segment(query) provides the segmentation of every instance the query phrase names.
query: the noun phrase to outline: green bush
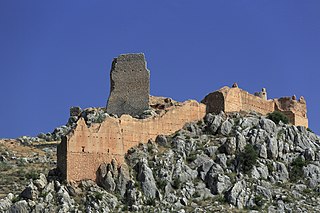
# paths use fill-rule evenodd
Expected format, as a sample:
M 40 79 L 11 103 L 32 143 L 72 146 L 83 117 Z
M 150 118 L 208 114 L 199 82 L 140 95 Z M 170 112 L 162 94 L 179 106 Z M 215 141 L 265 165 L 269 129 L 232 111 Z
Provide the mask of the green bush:
M 177 176 L 173 181 L 172 187 L 175 189 L 180 189 L 182 184 L 179 178 Z
M 274 112 L 268 114 L 267 118 L 271 120 L 277 124 L 279 124 L 280 120 L 281 121 L 285 124 L 288 124 L 289 120 L 287 116 L 282 113 L 278 111 L 274 111 Z
M 302 179 L 304 175 L 303 172 L 303 167 L 307 165 L 307 162 L 301 157 L 299 157 L 292 161 L 291 166 L 290 172 L 289 175 L 290 179 L 292 182 L 296 182 L 301 179 Z
M 32 171 L 27 172 L 25 176 L 27 179 L 31 179 L 34 180 L 38 179 L 39 175 L 40 174 L 36 171 L 34 170 L 30 170 Z
M 256 165 L 257 160 L 258 156 L 258 154 L 257 152 L 251 144 L 247 144 L 243 152 L 239 153 L 238 158 L 238 165 L 240 165 L 243 172 L 246 173 L 250 172 L 254 165 Z
M 307 132 L 308 131 L 312 133 L 315 133 L 309 128 L 307 128 Z

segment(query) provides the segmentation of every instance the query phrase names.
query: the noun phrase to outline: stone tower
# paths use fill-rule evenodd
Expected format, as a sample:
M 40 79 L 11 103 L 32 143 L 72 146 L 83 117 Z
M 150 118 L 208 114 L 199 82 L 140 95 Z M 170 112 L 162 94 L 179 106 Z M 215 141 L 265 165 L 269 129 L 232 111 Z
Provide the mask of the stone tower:
M 119 116 L 123 114 L 128 114 L 134 116 L 141 114 L 145 110 L 149 108 L 150 79 L 150 73 L 146 66 L 144 54 L 140 53 L 136 54 L 125 54 L 121 55 L 113 60 L 110 75 L 110 84 L 111 82 L 110 94 L 107 105 L 107 114 L 115 114 Z
M 254 93 L 254 95 L 259 97 L 263 99 L 263 100 L 267 100 L 267 93 L 266 88 L 262 88 L 261 92 L 258 92 Z

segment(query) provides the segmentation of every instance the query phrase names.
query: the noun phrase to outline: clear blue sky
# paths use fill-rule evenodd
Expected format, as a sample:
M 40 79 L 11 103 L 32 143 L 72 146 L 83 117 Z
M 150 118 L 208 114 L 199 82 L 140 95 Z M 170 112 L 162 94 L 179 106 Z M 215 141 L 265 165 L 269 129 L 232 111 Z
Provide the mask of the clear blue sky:
M 210 0 L 196 1 L 180 0 L 144 1 L 72 0 L 1 0 L 0 5 L 0 71 L 1 75 L 0 92 L 1 101 L 0 108 L 1 117 L 0 138 L 17 137 L 23 135 L 36 135 L 41 132 L 52 131 L 55 127 L 66 123 L 70 106 L 79 106 L 83 108 L 93 106 L 105 106 L 109 93 L 109 73 L 112 59 L 121 53 L 144 52 L 151 72 L 151 91 L 153 95 L 169 96 L 176 100 L 195 99 L 199 101 L 208 93 L 226 85 L 230 86 L 237 81 L 240 87 L 252 93 L 266 86 L 270 98 L 303 94 L 307 101 L 310 126 L 315 132 L 320 133 L 320 115 L 320 0 L 297 1 L 293 0 L 249 0 Z

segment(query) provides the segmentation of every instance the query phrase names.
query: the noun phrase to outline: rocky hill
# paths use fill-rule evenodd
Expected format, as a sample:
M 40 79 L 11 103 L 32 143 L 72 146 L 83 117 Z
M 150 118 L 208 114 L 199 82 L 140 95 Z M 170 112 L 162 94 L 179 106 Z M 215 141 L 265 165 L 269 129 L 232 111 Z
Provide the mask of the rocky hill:
M 26 188 L 20 193 L 10 193 L 0 201 L 0 212 L 123 212 L 127 211 L 144 212 L 271 212 L 320 212 L 320 153 L 320 137 L 303 127 L 298 127 L 281 123 L 275 124 L 272 120 L 254 113 L 244 114 L 228 114 L 221 113 L 217 115 L 207 114 L 203 120 L 185 125 L 183 129 L 170 136 L 159 135 L 156 140 L 140 145 L 129 150 L 126 156 L 126 163 L 118 166 L 116 161 L 101 165 L 98 171 L 98 185 L 91 181 L 82 181 L 78 183 L 66 183 L 60 180 L 58 173 L 52 170 L 47 175 L 41 174 L 37 177 L 31 178 Z

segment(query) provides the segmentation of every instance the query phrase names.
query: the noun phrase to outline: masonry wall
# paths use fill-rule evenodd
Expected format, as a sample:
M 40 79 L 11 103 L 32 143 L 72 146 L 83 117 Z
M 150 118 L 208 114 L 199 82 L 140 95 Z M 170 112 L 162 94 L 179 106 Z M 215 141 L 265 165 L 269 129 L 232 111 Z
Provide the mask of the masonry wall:
M 96 173 L 101 163 L 105 162 L 109 162 L 114 158 L 121 164 L 124 160 L 125 153 L 132 147 L 142 142 L 146 142 L 150 139 L 155 139 L 157 135 L 161 134 L 168 135 L 177 131 L 183 127 L 186 123 L 202 119 L 206 113 L 206 108 L 204 104 L 200 104 L 195 101 L 188 101 L 179 106 L 174 106 L 170 108 L 165 112 L 158 116 L 145 119 L 135 119 L 128 115 L 124 115 L 119 118 L 109 117 L 101 124 L 95 124 L 88 128 L 83 119 L 79 120 L 76 128 L 73 133 L 68 135 L 66 140 L 59 145 L 59 153 L 66 153 L 66 159 L 58 153 L 58 167 L 67 181 L 78 181 L 84 179 L 96 180 Z
M 243 90 L 240 91 L 241 95 L 242 109 L 244 111 L 255 111 L 264 115 L 270 113 L 274 111 L 274 104 L 272 100 L 265 100 L 259 97 L 253 95 Z

